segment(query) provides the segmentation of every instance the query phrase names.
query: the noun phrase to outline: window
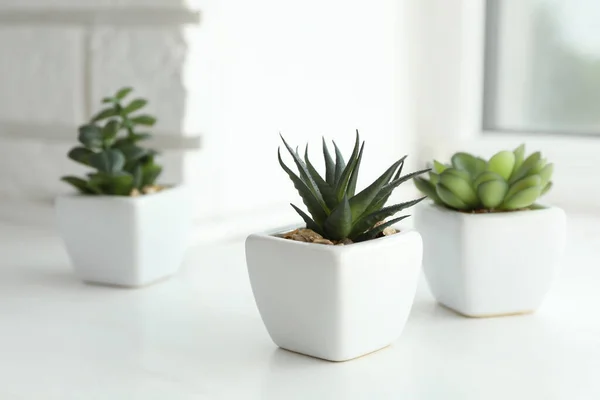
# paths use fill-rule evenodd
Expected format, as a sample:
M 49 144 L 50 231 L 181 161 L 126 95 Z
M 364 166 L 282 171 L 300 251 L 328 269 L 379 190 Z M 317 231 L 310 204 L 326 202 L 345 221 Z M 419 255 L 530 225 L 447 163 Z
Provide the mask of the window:
M 600 135 L 600 2 L 596 0 L 526 0 L 522 1 L 488 0 L 486 6 L 483 124 L 483 129 L 539 134 L 584 135 Z

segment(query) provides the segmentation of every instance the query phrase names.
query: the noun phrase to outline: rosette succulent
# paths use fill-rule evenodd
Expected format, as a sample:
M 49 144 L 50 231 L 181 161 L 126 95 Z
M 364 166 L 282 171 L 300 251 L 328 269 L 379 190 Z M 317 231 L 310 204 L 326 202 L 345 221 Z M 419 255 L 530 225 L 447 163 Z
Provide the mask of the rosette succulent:
M 292 181 L 308 210 L 310 216 L 293 204 L 290 204 L 306 223 L 306 227 L 331 240 L 338 241 L 349 239 L 355 242 L 376 238 L 383 230 L 408 216 L 402 216 L 383 222 L 387 218 L 393 216 L 397 213 L 420 202 L 426 197 L 386 207 L 384 206 L 392 193 L 400 184 L 430 170 L 426 169 L 401 176 L 406 156 L 396 161 L 376 180 L 356 195 L 355 192 L 365 143 L 360 144 L 359 134 L 357 130 L 354 149 L 347 163 L 345 161 L 337 145 L 333 142 L 335 150 L 335 161 L 334 161 L 323 138 L 323 154 L 325 162 L 325 173 L 324 177 L 319 174 L 309 159 L 307 144 L 303 160 L 297 151 L 291 148 L 282 136 L 282 139 L 298 170 L 298 176 L 283 162 L 278 148 L 279 163 Z
M 96 170 L 87 174 L 86 178 L 67 176 L 60 178 L 74 187 L 82 194 L 103 195 L 117 195 L 126 196 L 156 191 L 155 181 L 162 171 L 162 167 L 154 162 L 157 151 L 139 146 L 138 143 L 151 137 L 150 133 L 142 133 L 136 131 L 139 126 L 153 126 L 156 120 L 153 116 L 145 114 L 134 114 L 144 107 L 147 103 L 146 99 L 137 98 L 123 105 L 124 98 L 131 92 L 133 88 L 122 88 L 115 95 L 102 100 L 108 106 L 95 115 L 89 122 L 79 127 L 78 138 L 80 145 L 71 149 L 68 154 L 69 158 L 79 163 Z
M 538 151 L 525 158 L 525 146 L 521 145 L 513 151 L 500 151 L 488 160 L 462 152 L 457 153 L 452 156 L 450 165 L 444 164 L 437 161 L 433 161 L 433 170 L 429 174 L 429 179 L 415 177 L 414 182 L 418 189 L 438 204 L 453 209 L 465 211 L 485 210 L 490 211 L 507 211 L 531 208 L 539 197 L 549 191 L 552 186 L 551 178 L 553 171 L 553 164 L 548 163 Z

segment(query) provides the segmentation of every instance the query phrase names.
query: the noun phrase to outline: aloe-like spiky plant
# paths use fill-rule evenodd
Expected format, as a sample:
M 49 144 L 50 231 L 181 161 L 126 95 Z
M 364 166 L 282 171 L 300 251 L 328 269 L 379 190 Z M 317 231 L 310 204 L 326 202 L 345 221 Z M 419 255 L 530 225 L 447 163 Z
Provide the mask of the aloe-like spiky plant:
M 537 151 L 525 158 L 525 146 L 521 145 L 513 151 L 500 151 L 488 160 L 462 152 L 454 154 L 451 159 L 451 165 L 443 164 L 434 160 L 433 165 L 434 170 L 429 173 L 429 180 L 419 177 L 414 178 L 415 184 L 419 190 L 438 204 L 448 208 L 465 211 L 485 210 L 490 211 L 508 211 L 531 208 L 541 195 L 543 195 L 551 189 L 552 185 L 551 179 L 553 171 L 553 165 L 542 158 L 541 153 Z
M 373 239 L 386 228 L 407 217 L 406 215 L 381 223 L 387 218 L 420 202 L 426 197 L 390 206 L 384 207 L 391 194 L 400 184 L 430 170 L 426 169 L 401 176 L 406 155 L 390 166 L 376 181 L 355 195 L 359 171 L 365 143 L 360 144 L 360 138 L 357 130 L 354 149 L 347 163 L 345 161 L 337 145 L 333 142 L 335 150 L 335 162 L 331 156 L 324 138 L 323 141 L 323 152 L 326 170 L 324 179 L 309 160 L 307 144 L 303 161 L 297 150 L 293 150 L 282 136 L 282 140 L 293 159 L 300 175 L 296 175 L 282 160 L 279 148 L 278 155 L 280 165 L 289 176 L 308 210 L 310 216 L 293 204 L 290 204 L 306 223 L 307 228 L 313 230 L 329 240 L 338 240 L 350 239 L 355 242 Z
M 78 139 L 81 145 L 71 149 L 67 155 L 70 159 L 97 170 L 87 174 L 87 179 L 73 176 L 65 176 L 60 179 L 70 184 L 83 194 L 129 196 L 135 189 L 143 194 L 143 189 L 153 186 L 155 181 L 162 171 L 162 167 L 154 162 L 156 151 L 139 146 L 137 143 L 150 137 L 148 133 L 135 132 L 138 126 L 153 126 L 156 120 L 153 116 L 145 114 L 131 115 L 147 105 L 146 99 L 137 98 L 126 104 L 121 103 L 133 88 L 122 88 L 114 96 L 103 99 L 103 103 L 108 104 L 108 107 L 100 111 L 87 123 L 79 127 Z

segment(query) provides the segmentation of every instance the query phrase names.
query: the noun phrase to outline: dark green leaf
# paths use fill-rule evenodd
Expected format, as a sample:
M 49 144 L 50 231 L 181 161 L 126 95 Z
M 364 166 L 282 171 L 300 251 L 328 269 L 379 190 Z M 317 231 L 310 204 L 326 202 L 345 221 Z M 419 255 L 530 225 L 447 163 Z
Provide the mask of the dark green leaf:
M 119 144 L 118 149 L 122 152 L 125 157 L 127 163 L 135 162 L 139 160 L 149 154 L 149 150 L 139 147 L 134 144 L 128 143 L 122 143 L 124 144 Z
M 118 101 L 119 100 L 114 97 L 106 97 L 102 99 L 102 103 L 117 103 Z
M 310 229 L 321 235 L 324 235 L 324 233 L 320 226 L 316 224 L 316 222 L 312 220 L 309 216 L 300 209 L 293 204 L 290 203 L 290 204 L 298 214 L 302 217 L 306 224 L 306 228 Z
M 391 220 L 384 223 L 365 232 L 356 238 L 355 241 L 358 242 L 369 240 L 376 238 L 383 230 L 410 216 L 411 215 L 406 215 Z
M 89 161 L 89 157 L 94 153 L 93 151 L 87 148 L 83 147 L 75 147 L 70 150 L 68 154 L 68 157 L 73 160 L 80 163 L 88 166 L 90 165 Z
M 341 201 L 344 196 L 346 196 L 346 193 L 351 175 L 353 171 L 356 166 L 358 160 L 358 156 L 360 145 L 360 140 L 359 135 L 357 130 L 354 148 L 348 163 L 344 169 L 336 184 L 335 190 L 338 201 Z
M 283 142 L 294 161 L 299 172 L 299 176 L 313 194 L 315 198 L 319 203 L 326 214 L 329 214 L 330 210 L 322 196 L 320 192 L 319 188 L 312 178 L 308 171 L 307 167 L 299 156 L 297 152 L 293 150 L 285 140 L 281 134 L 280 135 Z
M 385 205 L 391 194 L 399 185 L 406 181 L 424 173 L 431 171 L 431 169 L 425 169 L 408 174 L 401 177 L 392 181 L 388 184 L 384 186 L 380 192 L 377 195 L 369 207 L 367 213 L 375 212 L 376 210 L 380 209 Z
M 156 164 L 152 163 L 148 163 L 143 165 L 142 166 L 142 172 L 143 174 L 141 187 L 153 185 L 158 177 L 162 171 L 162 167 Z
M 324 224 L 324 230 L 327 236 L 326 237 L 331 240 L 341 240 L 347 238 L 352 229 L 352 214 L 347 196 L 344 196 L 342 200 L 327 218 Z
M 138 141 L 145 140 L 151 138 L 152 135 L 149 133 L 136 133 L 134 134 L 129 136 L 129 139 L 135 142 Z
M 396 173 L 392 179 L 392 181 L 397 179 L 400 178 L 404 165 L 405 160 L 408 156 L 407 154 L 400 159 L 401 162 L 398 169 Z
M 138 110 L 142 108 L 147 104 L 147 100 L 143 99 L 136 99 L 131 102 L 125 107 L 123 109 L 121 112 L 122 115 L 126 115 Z
M 329 185 L 333 186 L 335 183 L 335 165 L 327 147 L 324 137 L 323 138 L 323 150 L 324 158 L 326 169 L 326 181 Z
M 142 114 L 142 115 L 137 116 L 130 119 L 131 122 L 138 125 L 151 126 L 153 126 L 156 122 L 156 118 L 152 116 L 146 114 Z
M 335 149 L 336 159 L 335 165 L 334 180 L 334 184 L 335 182 L 336 186 L 340 179 L 342 173 L 346 166 L 343 156 L 335 141 L 332 141 L 333 144 Z
M 90 176 L 89 186 L 93 188 L 101 194 L 110 195 L 129 196 L 133 187 L 133 176 L 124 172 L 118 172 L 111 174 L 100 172 Z
M 103 143 L 105 147 L 109 147 L 115 143 L 115 140 L 120 128 L 119 122 L 115 120 L 111 120 L 102 128 Z
M 304 181 L 297 176 L 293 171 L 286 166 L 281 157 L 280 153 L 280 149 L 278 149 L 278 159 L 281 166 L 288 175 L 294 184 L 294 185 L 315 222 L 321 226 L 327 217 L 327 214 L 316 197 Z
M 353 219 L 356 220 L 363 214 L 368 214 L 367 210 L 371 204 L 376 198 L 377 195 L 390 180 L 393 177 L 394 173 L 402 161 L 402 159 L 397 161 L 382 174 L 379 178 L 366 188 L 350 199 L 350 204 L 352 211 Z
M 365 216 L 355 221 L 351 234 L 351 237 L 361 234 L 372 227 L 378 222 L 382 221 L 404 209 L 414 206 L 426 198 L 425 196 L 418 199 L 386 207 Z
M 120 150 L 114 149 L 107 149 L 103 151 L 94 154 L 89 157 L 90 164 L 95 168 L 102 172 L 109 173 L 115 173 L 121 171 L 125 163 L 125 158 L 123 154 Z
M 90 149 L 97 149 L 102 147 L 102 131 L 98 126 L 91 124 L 79 126 L 79 134 L 78 138 L 81 143 L 85 146 Z
M 316 170 L 310 161 L 308 157 L 308 146 L 307 144 L 304 157 L 306 163 L 307 169 L 310 175 L 318 188 L 320 193 L 323 198 L 329 209 L 333 209 L 338 203 L 333 189 L 320 175 Z
M 95 122 L 108 118 L 119 115 L 118 111 L 114 108 L 106 108 L 101 111 L 94 116 L 91 120 L 91 122 Z
M 360 168 L 365 143 L 363 140 L 357 160 L 348 184 L 347 194 L 350 198 L 351 197 L 355 195 L 356 186 Z
M 66 176 L 61 178 L 61 180 L 70 184 L 76 188 L 80 193 L 87 194 L 91 194 L 95 193 L 88 185 L 86 180 L 77 177 L 71 176 Z
M 129 94 L 133 89 L 134 88 L 128 87 L 124 87 L 117 92 L 115 96 L 116 99 L 121 100 Z
M 141 165 L 137 163 L 133 169 L 132 174 L 133 178 L 132 185 L 135 188 L 140 189 L 142 188 L 143 178 L 143 170 Z

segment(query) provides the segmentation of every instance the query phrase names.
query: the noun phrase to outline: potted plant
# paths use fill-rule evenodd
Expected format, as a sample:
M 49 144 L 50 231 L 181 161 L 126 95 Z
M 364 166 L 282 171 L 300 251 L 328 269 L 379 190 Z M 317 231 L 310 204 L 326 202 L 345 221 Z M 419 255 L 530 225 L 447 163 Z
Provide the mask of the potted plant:
M 307 208 L 309 215 L 296 206 L 292 206 L 305 222 L 305 226 L 252 235 L 246 240 L 246 257 L 251 285 L 261 317 L 272 340 L 281 348 L 326 360 L 341 361 L 352 359 L 386 347 L 399 337 L 412 305 L 421 263 L 422 243 L 419 233 L 411 229 L 398 230 L 395 224 L 408 216 L 384 220 L 417 203 L 424 198 L 384 207 L 393 190 L 402 183 L 428 170 L 421 171 L 401 176 L 405 157 L 395 162 L 374 182 L 355 195 L 357 181 L 365 144 L 359 145 L 358 131 L 354 149 L 346 164 L 336 142 L 334 162 L 323 139 L 323 153 L 325 161 L 325 177 L 319 174 L 308 157 L 308 145 L 303 159 L 282 139 L 298 170 L 298 175 L 288 168 L 278 152 L 279 163 L 292 181 Z
M 439 303 L 465 316 L 481 317 L 528 313 L 538 308 L 549 289 L 564 250 L 566 231 L 566 220 L 564 212 L 556 207 L 538 204 L 538 199 L 552 187 L 553 164 L 547 163 L 538 151 L 525 158 L 525 147 L 522 145 L 513 151 L 501 151 L 487 160 L 462 152 L 454 154 L 449 165 L 434 161 L 428 180 L 417 176 L 414 181 L 418 189 L 427 195 L 434 203 L 425 205 L 418 210 L 415 224 L 423 236 L 424 244 L 423 268 L 431 291 Z
M 183 187 L 166 186 L 155 183 L 163 168 L 155 162 L 156 151 L 141 146 L 140 142 L 149 138 L 150 134 L 137 132 L 138 126 L 153 126 L 155 118 L 146 114 L 134 114 L 146 105 L 148 101 L 137 98 L 123 105 L 124 98 L 131 92 L 132 88 L 123 88 L 114 95 L 103 100 L 108 106 L 92 118 L 90 122 L 79 127 L 79 145 L 68 151 L 69 158 L 94 170 L 85 177 L 66 176 L 61 179 L 74 187 L 79 193 L 57 197 L 56 208 L 58 227 L 77 275 L 85 282 L 134 287 L 147 285 L 175 273 L 182 261 L 187 243 L 190 220 L 190 203 Z

